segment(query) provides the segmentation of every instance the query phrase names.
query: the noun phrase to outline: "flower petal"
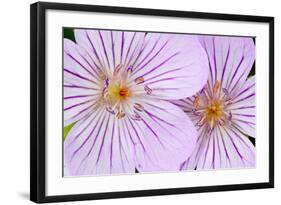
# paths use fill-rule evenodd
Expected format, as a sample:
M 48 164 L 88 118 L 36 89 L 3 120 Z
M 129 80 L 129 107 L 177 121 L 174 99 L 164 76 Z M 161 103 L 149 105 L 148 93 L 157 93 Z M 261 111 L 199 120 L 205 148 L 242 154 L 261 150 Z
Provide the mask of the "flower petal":
M 65 74 L 67 74 L 65 78 L 65 82 L 70 83 L 78 82 L 81 85 L 92 85 L 90 86 L 96 85 L 99 80 L 99 75 L 98 71 L 90 57 L 84 48 L 68 39 L 64 39 L 64 68 Z
M 255 59 L 255 46 L 252 38 L 242 37 L 234 37 L 212 36 L 200 36 L 200 41 L 202 45 L 207 53 L 209 61 L 210 77 L 210 82 L 214 85 L 217 80 L 222 82 L 222 87 L 227 89 L 231 93 L 236 86 L 244 83 L 251 69 Z
M 127 32 L 115 31 L 95 30 L 75 29 L 75 38 L 78 44 L 85 48 L 92 57 L 96 65 L 108 73 L 109 71 L 113 72 L 114 69 L 117 65 L 122 64 L 126 67 L 130 66 L 133 61 L 135 60 L 141 49 L 141 48 L 145 34 L 144 32 Z
M 182 169 L 198 169 L 196 170 L 205 169 L 235 168 L 254 167 L 255 165 L 255 148 L 248 138 L 244 135 L 238 132 L 235 128 L 231 127 L 232 128 L 220 128 L 212 130 L 208 135 L 205 131 L 201 133 L 198 141 L 197 146 L 192 155 L 183 165 Z
M 197 36 L 187 35 L 163 34 L 146 34 L 143 32 L 127 32 L 111 31 L 75 29 L 75 36 L 77 43 L 84 48 L 91 57 L 96 67 L 102 69 L 106 73 L 111 72 L 119 63 L 126 67 L 132 67 L 134 79 L 141 77 L 145 77 L 145 85 L 153 89 L 153 95 L 160 98 L 171 99 L 177 99 L 190 96 L 202 88 L 206 81 L 208 76 L 207 67 L 208 67 L 206 55 L 199 42 Z M 187 85 L 186 81 L 190 82 Z
M 233 101 L 232 105 L 230 105 L 229 109 L 231 110 L 232 116 L 232 122 L 243 132 L 248 135 L 255 138 L 256 113 L 255 108 L 255 78 L 254 76 L 249 78 L 239 90 L 236 94 L 236 96 Z
M 138 149 L 136 157 L 136 167 L 140 172 L 163 171 L 175 171 L 180 169 L 180 165 L 188 158 L 194 149 L 197 136 L 197 132 L 191 121 L 189 119 L 179 108 L 165 101 L 150 101 L 143 104 L 144 108 L 143 112 L 139 113 L 142 119 L 141 121 L 133 121 L 133 125 L 138 133 L 139 141 L 144 149 Z
M 200 116 L 194 114 L 192 110 L 194 109 L 194 107 L 193 103 L 195 99 L 195 97 L 194 96 L 187 98 L 184 99 L 169 101 L 173 104 L 179 107 L 180 108 L 188 115 L 192 122 L 196 122 L 195 123 L 199 121 L 200 117 Z
M 120 121 L 108 112 L 103 109 L 98 110 L 89 117 L 87 119 L 81 120 L 71 129 L 64 143 L 64 162 L 70 176 L 89 175 L 120 173 L 134 173 L 135 169 L 133 157 L 134 156 L 133 149 L 133 144 L 127 138 L 126 132 Z
M 205 169 L 203 168 L 209 169 L 214 168 L 217 163 L 214 162 L 218 161 L 216 159 L 218 151 L 216 150 L 217 142 L 215 142 L 216 138 L 215 137 L 215 133 L 213 133 L 217 130 L 208 130 L 203 127 L 202 129 L 202 126 L 199 130 L 199 137 L 197 141 L 196 147 L 191 155 L 182 167 L 182 169 L 193 169 L 191 170 L 198 169 Z
M 231 167 L 235 168 L 244 167 L 251 167 L 255 166 L 255 148 L 248 138 L 244 135 L 236 131 L 235 128 L 231 128 L 227 129 L 221 129 L 221 134 L 223 138 L 224 135 L 225 145 L 229 155 L 229 159 L 231 164 Z
M 91 110 L 95 108 L 96 102 L 95 96 L 91 95 L 92 94 L 84 95 L 76 95 L 66 96 L 66 94 L 65 94 L 64 101 L 64 126 L 66 126 L 79 120 L 83 118 L 88 115 Z M 70 89 L 66 89 L 64 90 L 69 90 Z M 70 93 L 68 91 L 66 93 Z
M 82 54 L 84 50 L 73 42 L 65 38 L 64 43 L 64 126 L 72 123 L 86 116 L 95 104 L 98 94 L 97 89 L 98 91 L 97 75 L 96 75 L 92 66 L 88 61 L 86 56 Z
M 143 77 L 145 81 L 144 84 L 153 90 L 152 95 L 159 98 L 166 99 L 178 99 L 191 96 L 201 89 L 206 82 L 208 77 L 208 64 L 207 57 L 198 40 L 197 36 L 189 35 L 167 34 L 148 33 L 145 38 L 146 46 L 141 54 L 133 65 L 133 77 L 136 78 Z

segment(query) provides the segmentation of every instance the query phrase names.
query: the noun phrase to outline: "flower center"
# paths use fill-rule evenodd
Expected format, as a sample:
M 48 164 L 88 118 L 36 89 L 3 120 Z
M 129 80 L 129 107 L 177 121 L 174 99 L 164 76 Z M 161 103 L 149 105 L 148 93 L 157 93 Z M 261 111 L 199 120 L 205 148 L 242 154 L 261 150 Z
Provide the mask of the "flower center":
M 140 76 L 136 78 L 132 78 L 131 74 L 132 72 L 132 67 L 126 68 L 123 65 L 119 64 L 114 70 L 113 74 L 106 76 L 104 73 L 101 78 L 103 82 L 102 85 L 102 98 L 100 102 L 104 103 L 107 111 L 114 115 L 119 119 L 124 117 L 127 115 L 135 120 L 139 120 L 140 118 L 139 112 L 142 112 L 144 108 L 141 104 L 136 102 L 137 96 L 140 95 L 150 95 L 152 91 L 149 87 L 142 85 L 144 82 L 144 77 Z
M 206 125 L 210 128 L 214 128 L 216 126 L 221 125 L 221 126 L 226 124 L 230 122 L 232 116 L 230 111 L 228 110 L 228 106 L 231 102 L 231 100 L 228 93 L 226 89 L 222 89 L 221 87 L 221 83 L 219 81 L 215 81 L 217 82 L 211 88 L 208 86 L 201 91 L 195 98 L 193 102 L 193 108 L 194 106 L 193 112 L 195 115 L 199 117 L 199 119 L 196 125 L 199 126 Z
M 127 98 L 131 96 L 131 92 L 130 92 L 129 88 L 128 88 L 119 82 L 114 81 L 109 83 L 106 93 L 105 92 L 106 99 L 109 103 L 109 104 L 113 106 L 115 104 L 122 101 L 126 100 Z
M 205 116 L 206 114 L 206 118 L 210 124 L 211 121 L 215 121 L 218 120 L 222 117 L 223 111 L 223 107 L 219 101 L 214 102 L 210 103 L 210 105 L 206 107 Z
M 131 95 L 130 94 L 130 93 L 128 89 L 126 88 L 120 88 L 119 93 L 119 94 L 121 98 L 125 98 Z

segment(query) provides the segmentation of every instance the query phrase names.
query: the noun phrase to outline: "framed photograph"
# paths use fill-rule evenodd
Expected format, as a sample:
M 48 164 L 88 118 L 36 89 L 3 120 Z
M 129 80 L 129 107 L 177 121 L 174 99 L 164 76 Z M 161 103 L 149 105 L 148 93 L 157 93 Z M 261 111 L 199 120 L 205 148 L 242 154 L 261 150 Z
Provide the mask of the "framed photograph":
M 133 8 L 40 2 L 31 5 L 31 147 L 30 199 L 38 203 L 176 194 L 267 188 L 274 188 L 274 17 L 269 17 Z

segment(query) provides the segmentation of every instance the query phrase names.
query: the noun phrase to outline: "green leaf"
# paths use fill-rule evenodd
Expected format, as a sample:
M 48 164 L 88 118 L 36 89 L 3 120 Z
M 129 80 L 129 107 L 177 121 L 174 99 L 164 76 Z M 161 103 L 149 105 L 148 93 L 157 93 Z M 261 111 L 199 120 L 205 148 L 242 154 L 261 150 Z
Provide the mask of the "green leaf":
M 69 125 L 64 127 L 64 137 L 63 135 L 64 140 L 65 140 L 68 134 L 71 129 L 76 123 L 75 121 L 74 123 L 73 123 Z
M 70 39 L 71 40 L 75 42 L 74 30 L 71 28 L 64 28 L 64 38 Z

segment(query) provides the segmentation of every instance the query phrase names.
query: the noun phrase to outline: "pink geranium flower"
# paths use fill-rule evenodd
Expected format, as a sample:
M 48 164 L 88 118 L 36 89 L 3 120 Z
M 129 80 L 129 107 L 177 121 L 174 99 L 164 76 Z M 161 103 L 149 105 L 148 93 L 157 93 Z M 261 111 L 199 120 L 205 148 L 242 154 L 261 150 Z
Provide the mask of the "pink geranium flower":
M 64 142 L 64 155 L 65 175 L 73 176 L 118 173 L 135 173 L 136 168 L 139 172 L 158 171 L 170 171 L 179 170 L 181 163 L 189 157 L 195 146 L 197 135 L 197 131 L 187 115 L 179 108 L 168 101 L 185 98 L 191 96 L 203 88 L 208 78 L 208 61 L 205 52 L 196 36 L 137 32 L 128 32 L 75 29 L 75 43 L 65 38 L 64 43 L 64 126 L 76 122 Z
M 209 62 L 210 75 L 206 85 L 202 90 L 192 97 L 183 100 L 179 100 L 173 103 L 182 108 L 192 120 L 196 124 L 199 134 L 196 147 L 191 157 L 182 165 L 182 169 L 205 169 L 232 168 L 251 167 L 255 166 L 255 146 L 250 142 L 249 137 L 255 137 L 255 76 L 249 77 L 248 76 L 255 60 L 255 46 L 252 38 L 224 37 L 217 37 L 207 36 L 205 37 L 200 37 L 200 41 L 208 56 Z

